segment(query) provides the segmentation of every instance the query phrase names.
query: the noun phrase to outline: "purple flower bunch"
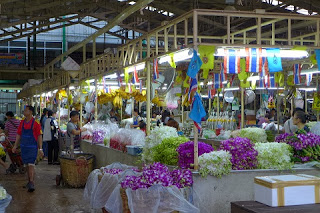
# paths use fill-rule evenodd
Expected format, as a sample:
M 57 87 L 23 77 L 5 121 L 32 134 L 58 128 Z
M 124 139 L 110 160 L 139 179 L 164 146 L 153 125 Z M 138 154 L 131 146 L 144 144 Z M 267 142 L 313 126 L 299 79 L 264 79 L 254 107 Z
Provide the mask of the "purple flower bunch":
M 178 152 L 178 163 L 180 167 L 181 168 L 185 169 L 190 168 L 192 168 L 194 163 L 194 143 L 193 141 L 189 141 L 187 142 L 179 145 L 179 146 L 176 151 Z M 213 151 L 214 151 L 213 147 L 203 142 L 198 142 L 198 155 L 200 156 L 205 153 L 209 153 Z
M 99 144 L 104 142 L 104 138 L 106 133 L 102 130 L 100 129 L 96 130 L 93 131 L 92 139 L 92 143 L 97 143 Z
M 118 169 L 114 168 L 115 169 L 109 169 L 105 168 L 103 169 L 104 173 L 112 174 L 113 175 L 117 175 L 121 173 L 122 172 L 124 171 L 122 169 Z
M 143 168 L 141 176 L 126 176 L 124 180 L 121 183 L 121 187 L 127 189 L 125 188 L 130 188 L 134 190 L 141 188 L 148 188 L 154 185 L 159 184 L 165 187 L 169 187 L 174 185 L 180 188 L 186 187 L 188 186 L 192 186 L 193 182 L 192 178 L 192 174 L 190 170 L 175 170 L 170 172 L 168 168 L 160 163 L 155 163 L 150 165 Z
M 192 172 L 191 171 L 187 169 L 183 169 L 181 170 L 177 169 L 172 171 L 171 174 L 173 178 L 173 184 L 177 186 L 178 188 L 191 187 L 193 183 L 192 174 Z
M 302 134 L 289 134 L 285 133 L 278 136 L 277 136 L 275 141 L 281 143 L 286 143 L 290 145 L 293 149 L 294 151 L 293 160 L 297 162 L 306 162 L 314 160 L 319 161 L 320 161 L 320 136 L 317 135 L 312 133 Z
M 249 140 L 251 139 L 238 137 L 236 138 L 231 138 L 227 140 L 221 142 L 220 149 L 221 150 L 229 151 L 232 156 L 231 161 L 232 165 L 232 169 L 237 170 L 253 169 L 257 167 L 258 164 L 257 159 L 258 153 L 254 148 L 254 144 Z

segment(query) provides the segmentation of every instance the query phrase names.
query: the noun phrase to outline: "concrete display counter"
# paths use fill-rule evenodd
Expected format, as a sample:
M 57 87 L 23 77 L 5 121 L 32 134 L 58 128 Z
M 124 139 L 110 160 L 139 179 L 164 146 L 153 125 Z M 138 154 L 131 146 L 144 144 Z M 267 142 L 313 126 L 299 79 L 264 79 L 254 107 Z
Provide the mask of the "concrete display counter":
M 80 144 L 81 144 L 81 148 L 84 153 L 88 153 L 93 154 L 95 155 L 96 159 L 95 167 L 98 168 L 111 164 L 115 162 L 120 162 L 120 163 L 129 165 L 140 166 L 141 162 L 137 162 L 142 158 L 140 156 L 136 156 L 130 155 L 121 151 L 120 151 L 106 147 L 102 144 L 94 144 L 94 145 L 89 142 L 85 140 L 82 140 Z
M 230 202 L 241 201 L 254 200 L 254 177 L 259 176 L 283 175 L 292 174 L 306 174 L 311 175 L 320 176 L 320 169 L 294 169 L 291 171 L 263 170 L 254 170 L 232 171 L 228 176 L 224 176 L 220 179 L 212 176 L 207 176 L 207 178 L 202 178 L 198 173 L 194 173 L 193 178 L 194 182 L 193 187 L 196 193 L 200 198 L 200 207 L 201 213 L 230 213 L 231 211 Z

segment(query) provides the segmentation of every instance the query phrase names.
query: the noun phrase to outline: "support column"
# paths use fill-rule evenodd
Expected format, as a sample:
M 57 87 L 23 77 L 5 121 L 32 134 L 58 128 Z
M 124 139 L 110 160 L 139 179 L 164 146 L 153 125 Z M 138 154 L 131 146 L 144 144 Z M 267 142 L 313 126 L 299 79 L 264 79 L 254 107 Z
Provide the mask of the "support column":
M 95 120 L 97 123 L 98 119 L 98 81 L 96 76 L 95 81 Z
M 194 169 L 197 170 L 198 170 L 199 166 L 198 157 L 198 130 L 196 126 L 194 124 Z M 194 49 L 197 49 L 198 45 L 197 43 L 198 35 L 198 15 L 197 11 L 194 11 L 193 14 L 193 43 Z M 196 77 L 197 79 L 197 76 Z
M 308 113 L 307 106 L 307 90 L 305 90 L 305 113 Z
M 244 88 L 241 88 L 241 129 L 244 128 L 245 119 L 244 110 Z
M 147 38 L 147 57 L 148 59 L 146 63 L 147 69 L 147 80 L 146 84 L 147 96 L 147 113 L 146 111 L 147 117 L 147 135 L 151 134 L 150 133 L 151 121 L 151 66 L 150 59 L 151 61 L 150 57 L 149 59 L 151 51 L 150 42 L 150 35 L 148 35 Z
M 36 36 L 36 20 L 34 23 L 33 38 L 33 67 L 35 71 L 36 69 L 36 48 L 37 46 L 36 41 L 37 43 Z

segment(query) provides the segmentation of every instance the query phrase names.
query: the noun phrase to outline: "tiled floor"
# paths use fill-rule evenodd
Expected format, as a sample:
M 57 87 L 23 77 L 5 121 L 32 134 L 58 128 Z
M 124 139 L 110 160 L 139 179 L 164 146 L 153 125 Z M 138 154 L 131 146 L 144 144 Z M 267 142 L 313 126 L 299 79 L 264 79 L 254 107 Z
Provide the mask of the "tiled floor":
M 22 187 L 27 183 L 26 175 L 22 175 L 17 172 L 14 174 L 5 175 L 5 170 L 0 165 L 0 183 L 13 198 L 9 206 L 6 210 L 7 213 L 35 213 L 39 212 L 48 213 L 55 213 L 59 212 L 68 213 L 81 213 L 102 212 L 100 211 L 95 211 L 91 210 L 87 202 L 83 200 L 83 189 L 77 189 L 57 186 L 55 181 L 56 175 L 60 173 L 60 166 L 52 165 L 47 165 L 47 161 L 41 161 L 36 167 L 35 192 L 31 193 L 27 192 L 28 191 Z

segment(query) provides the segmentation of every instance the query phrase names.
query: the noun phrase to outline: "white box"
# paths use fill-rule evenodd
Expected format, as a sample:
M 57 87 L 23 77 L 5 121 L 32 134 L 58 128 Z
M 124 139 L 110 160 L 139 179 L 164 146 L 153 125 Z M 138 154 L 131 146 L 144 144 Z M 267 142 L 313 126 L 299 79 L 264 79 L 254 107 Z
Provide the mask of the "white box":
M 271 176 L 255 177 L 254 182 L 254 189 L 255 201 L 274 207 L 279 206 L 283 206 L 300 205 L 320 203 L 320 178 L 314 176 L 302 174 L 296 174 L 294 175 L 287 175 Z

